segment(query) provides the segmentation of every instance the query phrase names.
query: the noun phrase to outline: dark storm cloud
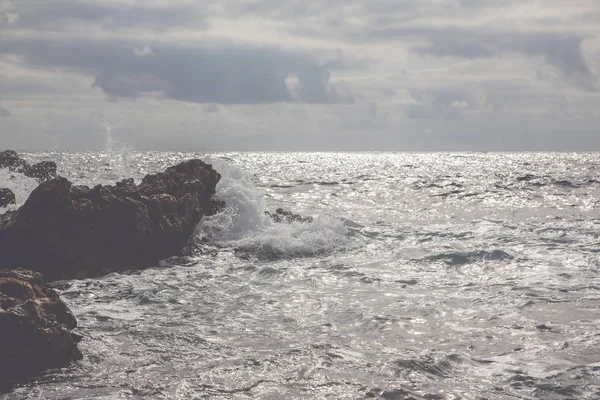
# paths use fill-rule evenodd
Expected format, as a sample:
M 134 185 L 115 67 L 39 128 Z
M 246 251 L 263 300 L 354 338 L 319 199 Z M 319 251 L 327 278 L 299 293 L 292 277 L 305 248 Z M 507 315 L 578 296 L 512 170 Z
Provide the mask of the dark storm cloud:
M 8 117 L 12 115 L 10 111 L 4 108 L 0 107 L 0 117 Z
M 190 47 L 151 45 L 145 51 L 139 52 L 143 45 L 126 45 L 122 43 L 85 41 L 8 40 L 0 43 L 0 52 L 19 54 L 35 66 L 72 70 L 95 76 L 93 86 L 101 88 L 110 98 L 137 97 L 152 92 L 161 92 L 166 98 L 197 103 L 252 104 L 297 101 L 308 103 L 343 103 L 352 102 L 352 96 L 332 84 L 329 79 L 329 71 L 310 56 L 276 49 L 244 47 L 233 45 Z M 292 97 L 285 80 L 292 75 L 297 77 L 296 97 Z
M 371 39 L 384 40 L 397 40 L 401 38 L 417 40 L 427 40 L 426 44 L 410 46 L 410 50 L 414 53 L 439 57 L 451 56 L 469 59 L 480 58 L 489 58 L 508 53 L 514 53 L 534 57 L 543 57 L 547 63 L 559 69 L 565 76 L 570 83 L 585 90 L 592 91 L 598 91 L 598 82 L 585 60 L 580 47 L 585 37 L 581 35 L 571 33 L 551 32 L 488 31 L 480 29 L 419 27 L 420 28 L 387 28 L 371 30 L 368 35 Z
M 324 103 L 352 103 L 354 99 L 349 89 L 329 85 L 330 75 L 329 71 L 321 67 L 314 64 L 307 64 L 295 70 L 299 83 L 296 93 L 297 97 L 306 103 L 311 103 L 315 104 Z
M 30 27 L 40 29 L 59 29 L 67 28 L 71 24 L 79 22 L 98 24 L 107 29 L 126 28 L 142 28 L 162 30 L 177 26 L 192 25 L 196 28 L 203 28 L 206 23 L 205 7 L 201 3 L 197 3 L 192 6 L 174 3 L 167 6 L 152 6 L 142 3 L 130 4 L 122 2 L 113 2 L 105 1 L 95 2 L 75 0 L 54 0 L 50 1 L 14 1 L 14 11 L 20 15 L 14 26 L 19 27 Z
M 581 44 L 584 38 L 578 35 L 547 32 L 534 33 L 504 32 L 495 33 L 485 32 L 470 32 L 466 30 L 451 29 L 442 31 L 430 36 L 432 43 L 428 45 L 413 47 L 413 51 L 424 54 L 430 54 L 436 56 L 448 56 L 457 55 L 469 58 L 476 57 L 487 57 L 504 52 L 515 52 L 535 56 L 542 56 L 550 63 L 568 74 L 577 74 L 590 75 L 590 70 L 586 64 L 581 51 Z

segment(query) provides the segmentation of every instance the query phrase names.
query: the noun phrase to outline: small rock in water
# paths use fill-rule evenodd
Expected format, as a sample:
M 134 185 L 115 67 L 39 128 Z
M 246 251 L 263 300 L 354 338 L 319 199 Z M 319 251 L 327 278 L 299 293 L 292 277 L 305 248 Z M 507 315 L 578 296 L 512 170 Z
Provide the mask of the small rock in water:
M 281 223 L 290 223 L 294 222 L 307 223 L 313 223 L 313 218 L 309 216 L 307 217 L 303 217 L 297 214 L 294 214 L 290 211 L 285 210 L 282 208 L 277 208 L 274 214 L 267 211 L 265 211 L 265 214 L 272 218 L 274 222 Z
M 552 331 L 553 329 L 553 328 L 545 324 L 541 324 L 537 326 L 536 325 L 536 329 L 540 330 L 541 331 Z

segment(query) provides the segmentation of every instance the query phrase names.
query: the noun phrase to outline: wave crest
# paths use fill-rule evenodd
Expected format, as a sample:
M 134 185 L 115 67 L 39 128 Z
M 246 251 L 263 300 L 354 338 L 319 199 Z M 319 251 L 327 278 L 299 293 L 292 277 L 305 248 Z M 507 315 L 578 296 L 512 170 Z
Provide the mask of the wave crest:
M 203 218 L 196 231 L 197 237 L 204 243 L 208 243 L 221 248 L 231 248 L 241 255 L 272 259 L 290 257 L 312 256 L 330 252 L 345 247 L 348 242 L 347 229 L 341 220 L 325 216 L 317 216 L 312 223 L 293 222 L 289 223 L 275 223 L 266 213 L 266 203 L 264 194 L 256 188 L 248 174 L 237 167 L 219 160 L 211 160 L 215 168 L 220 172 L 222 177 L 217 187 L 216 197 L 226 202 L 226 207 L 217 214 Z

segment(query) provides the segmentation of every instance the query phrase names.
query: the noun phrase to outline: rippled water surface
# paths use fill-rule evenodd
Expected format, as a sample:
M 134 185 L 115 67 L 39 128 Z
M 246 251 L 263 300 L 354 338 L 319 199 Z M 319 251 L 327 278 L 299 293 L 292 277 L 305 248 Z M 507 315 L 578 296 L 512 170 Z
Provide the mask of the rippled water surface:
M 85 280 L 54 283 L 76 315 L 84 338 L 80 345 L 85 359 L 68 369 L 53 371 L 7 395 L 5 399 L 206 399 L 549 399 L 600 399 L 600 202 L 600 154 L 521 154 L 263 153 L 186 154 L 182 153 L 54 153 L 25 155 L 31 161 L 50 159 L 57 161 L 60 173 L 77 183 L 92 185 L 132 176 L 137 179 L 192 156 L 210 160 L 223 177 L 216 193 L 229 205 L 223 213 L 203 220 L 195 235 L 205 240 L 192 257 L 171 259 L 145 271 Z M 263 214 L 279 207 L 315 217 L 314 224 L 277 225 Z M 12 188 L 21 204 L 35 185 L 31 180 L 2 172 L 0 184 Z

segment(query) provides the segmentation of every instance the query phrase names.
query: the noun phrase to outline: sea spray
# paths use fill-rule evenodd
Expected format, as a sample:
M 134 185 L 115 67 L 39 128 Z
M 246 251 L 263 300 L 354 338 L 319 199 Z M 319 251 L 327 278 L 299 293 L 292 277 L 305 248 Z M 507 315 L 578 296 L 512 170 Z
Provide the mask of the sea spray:
M 265 214 L 266 204 L 264 193 L 255 186 L 249 174 L 240 168 L 220 159 L 209 159 L 214 167 L 222 176 L 217 188 L 216 198 L 226 202 L 226 207 L 214 216 L 204 217 L 196 231 L 198 237 L 204 241 L 219 247 L 229 247 L 246 254 L 252 254 L 262 258 L 272 258 L 308 256 L 330 252 L 345 247 L 348 243 L 347 229 L 341 220 L 325 216 L 317 216 L 312 223 L 293 222 L 289 223 L 277 223 Z
M 105 149 L 98 155 L 103 158 L 105 163 L 105 167 L 104 171 L 99 171 L 98 174 L 104 177 L 108 170 L 108 175 L 111 181 L 115 181 L 124 177 L 130 177 L 132 173 L 130 162 L 130 154 L 132 150 L 131 146 L 124 140 L 116 135 L 116 130 L 115 126 L 97 115 L 89 115 L 89 117 L 96 125 L 102 129 L 105 136 Z M 111 183 L 109 182 L 97 182 L 100 183 Z
M 4 208 L 0 208 L 0 214 L 10 211 L 14 211 L 24 204 L 32 191 L 38 186 L 38 182 L 33 178 L 28 177 L 23 174 L 9 171 L 6 167 L 5 169 L 0 169 L 0 188 L 8 188 L 15 194 L 16 204 Z

